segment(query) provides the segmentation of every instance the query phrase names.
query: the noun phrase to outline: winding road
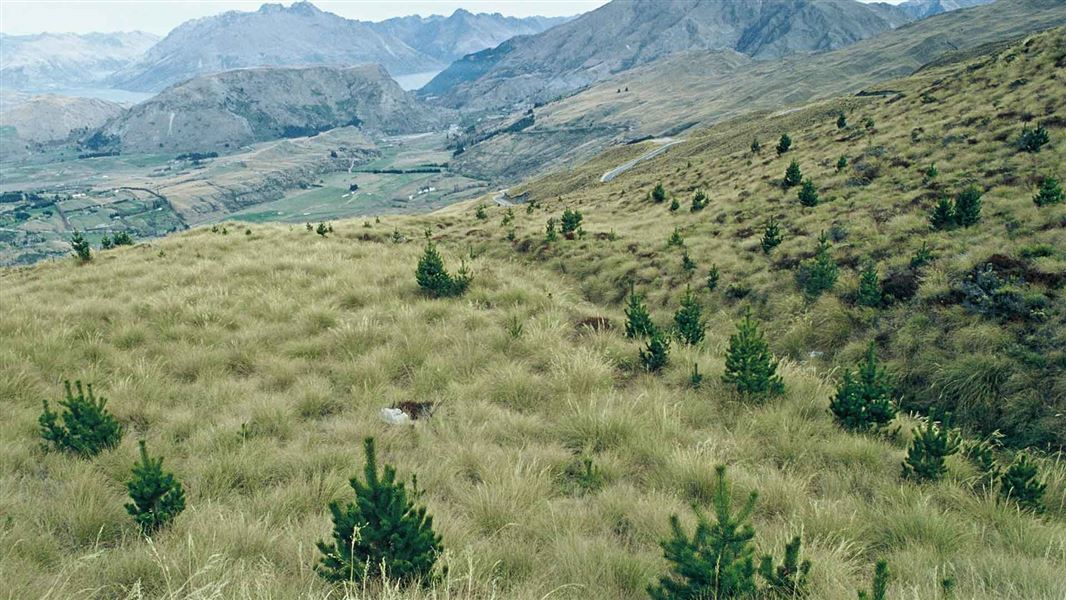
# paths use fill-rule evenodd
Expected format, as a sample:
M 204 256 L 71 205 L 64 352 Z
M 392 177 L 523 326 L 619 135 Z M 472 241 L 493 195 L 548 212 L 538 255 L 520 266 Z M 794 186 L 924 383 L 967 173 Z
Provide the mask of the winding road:
M 641 162 L 651 159 L 666 151 L 671 147 L 684 141 L 684 139 L 676 139 L 666 137 L 649 140 L 655 143 L 661 144 L 659 147 L 655 148 L 636 158 L 626 162 L 604 173 L 600 179 L 601 183 L 609 182 L 619 175 L 627 171 Z

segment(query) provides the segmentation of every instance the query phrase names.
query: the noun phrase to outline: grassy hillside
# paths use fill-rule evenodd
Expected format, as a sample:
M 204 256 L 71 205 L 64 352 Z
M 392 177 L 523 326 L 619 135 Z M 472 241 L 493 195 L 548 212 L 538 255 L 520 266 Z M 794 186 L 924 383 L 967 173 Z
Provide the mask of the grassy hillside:
M 0 576 L 12 598 L 323 598 L 343 595 L 315 575 L 316 542 L 330 536 L 329 500 L 350 498 L 346 480 L 362 468 L 362 437 L 375 435 L 382 458 L 417 478 L 445 545 L 448 573 L 426 590 L 348 589 L 354 598 L 638 598 L 667 567 L 660 548 L 672 513 L 691 526 L 690 503 L 707 505 L 716 464 L 728 464 L 737 499 L 758 490 L 754 521 L 759 552 L 780 553 L 790 536 L 801 533 L 812 568 L 812 597 L 844 600 L 868 583 L 875 559 L 886 558 L 894 574 L 890 598 L 937 598 L 947 577 L 957 598 L 1058 599 L 1066 560 L 1066 467 L 1053 457 L 1038 458 L 1047 488 L 1044 515 L 1028 514 L 980 489 L 976 470 L 961 456 L 951 457 L 946 479 L 923 485 L 899 478 L 915 417 L 900 417 L 898 432 L 864 436 L 841 431 L 826 410 L 839 373 L 874 338 L 901 380 L 907 406 L 958 400 L 960 389 L 978 390 L 1005 425 L 1024 423 L 1009 439 L 1016 444 L 1060 441 L 1062 396 L 1062 275 L 1066 206 L 1034 207 L 1035 178 L 1063 168 L 1062 31 L 987 56 L 941 67 L 889 86 L 903 94 L 827 103 L 784 115 L 722 124 L 602 185 L 599 175 L 645 149 L 618 148 L 573 171 L 527 185 L 537 208 L 515 207 L 513 242 L 496 207 L 479 221 L 471 202 L 429 216 L 335 223 L 335 233 L 322 238 L 298 226 L 260 225 L 195 230 L 147 244 L 100 253 L 87 265 L 62 261 L 0 272 L 0 395 L 6 418 L 0 425 Z M 93 383 L 128 431 L 119 447 L 87 461 L 43 450 L 36 430 L 42 399 L 59 400 L 64 377 Z M 710 323 L 706 340 L 696 348 L 674 343 L 669 367 L 653 376 L 639 368 L 639 343 L 623 337 L 621 300 L 630 279 L 648 296 L 657 322 L 666 326 L 686 285 L 698 290 Z M 763 321 L 784 375 L 786 394 L 760 404 L 739 397 L 719 381 L 727 339 L 747 305 Z M 149 543 L 122 508 L 139 437 L 186 485 L 188 509 Z M 1024 266 L 1024 293 L 1046 298 L 1040 318 L 1002 321 L 978 315 L 952 299 L 960 277 L 995 253 Z M 902 267 L 924 240 L 938 257 L 922 271 L 916 297 L 883 310 L 859 309 L 851 302 L 859 259 L 875 256 L 883 274 Z M 461 299 L 430 299 L 418 292 L 413 273 L 428 227 L 453 269 L 464 256 L 476 278 Z M 806 301 L 793 282 L 795 262 L 813 251 L 818 231 L 834 228 L 842 281 L 814 302 Z M 971 181 L 985 188 L 983 219 L 976 227 L 931 234 L 926 215 L 934 199 Z M 806 210 L 777 181 L 795 157 L 827 202 Z M 584 212 L 584 238 L 544 244 L 544 222 L 568 206 Z M 1038 154 L 1018 154 L 1013 145 L 1026 112 L 1047 125 L 1052 142 Z M 386 425 L 378 410 L 409 401 L 434 403 L 433 415 L 410 426 Z M 768 257 L 758 250 L 759 230 L 772 213 L 783 224 L 784 242 Z M 683 202 L 677 214 L 645 197 L 658 179 Z M 680 250 L 665 243 L 678 226 L 697 273 L 683 275 Z M 990 393 L 980 360 L 999 361 L 1005 374 Z M 687 201 L 697 185 L 708 191 L 710 206 L 690 214 Z M 795 148 L 778 159 L 772 141 L 787 130 Z M 716 292 L 701 285 L 712 262 L 722 273 Z M 599 483 L 579 477 L 586 457 L 603 473 Z M 973 432 L 983 412 L 955 403 Z M 941 169 L 934 188 L 920 183 L 930 161 Z M 697 390 L 688 381 L 694 362 L 707 377 Z M 754 158 L 746 148 L 757 135 L 766 147 Z M 834 122 L 842 107 L 851 125 L 839 131 Z M 843 153 L 852 165 L 839 174 L 833 166 Z

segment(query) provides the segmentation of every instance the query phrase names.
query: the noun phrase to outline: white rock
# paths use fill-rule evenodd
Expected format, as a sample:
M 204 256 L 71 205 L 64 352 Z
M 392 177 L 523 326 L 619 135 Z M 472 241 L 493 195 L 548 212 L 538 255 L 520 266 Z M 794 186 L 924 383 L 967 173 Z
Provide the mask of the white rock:
M 402 424 L 409 423 L 411 420 L 409 416 L 403 411 L 397 408 L 382 408 L 380 412 L 380 416 L 384 422 L 391 424 Z

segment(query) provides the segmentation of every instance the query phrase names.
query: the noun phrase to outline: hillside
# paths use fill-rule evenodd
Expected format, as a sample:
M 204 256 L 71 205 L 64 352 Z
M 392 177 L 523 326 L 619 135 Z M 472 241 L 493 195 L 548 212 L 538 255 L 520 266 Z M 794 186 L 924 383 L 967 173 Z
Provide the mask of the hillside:
M 371 65 L 345 68 L 320 67 L 239 69 L 196 78 L 171 87 L 149 100 L 137 105 L 107 124 L 84 142 L 89 146 L 109 147 L 116 143 L 124 151 L 146 152 L 223 151 L 258 141 L 310 135 L 319 131 L 351 125 L 389 134 L 422 132 L 440 124 L 440 114 L 431 112 L 402 90 L 381 67 Z
M 1064 176 L 1066 30 L 1060 29 L 884 84 L 892 95 L 841 98 L 787 112 L 722 122 L 601 185 L 601 174 L 648 150 L 640 143 L 613 149 L 585 164 L 513 188 L 525 206 L 486 209 L 482 220 L 473 201 L 431 215 L 337 222 L 326 236 L 293 226 L 227 224 L 99 253 L 86 265 L 65 260 L 0 271 L 0 393 L 8 418 L 2 423 L 0 571 L 14 597 L 539 599 L 638 598 L 668 568 L 660 546 L 676 513 L 690 532 L 692 503 L 709 509 L 715 464 L 728 464 L 735 501 L 758 491 L 753 517 L 758 552 L 778 555 L 792 535 L 802 535 L 804 556 L 812 560 L 810 598 L 853 600 L 881 557 L 892 572 L 887 598 L 1059 600 L 1066 561 L 1066 471 L 1060 455 L 1032 454 L 1047 488 L 1039 517 L 998 498 L 963 454 L 951 456 L 945 479 L 921 484 L 899 476 L 917 418 L 903 415 L 883 434 L 846 433 L 827 409 L 841 376 L 872 340 L 897 382 L 903 408 L 950 407 L 969 439 L 995 426 L 1007 434 L 996 458 L 1007 463 L 1017 446 L 1063 446 L 1066 204 L 1037 207 L 1031 199 L 1043 176 Z M 414 476 L 444 544 L 447 572 L 425 589 L 336 588 L 315 575 L 316 541 L 330 538 L 329 502 L 353 497 L 346 481 L 362 469 L 361 440 L 375 435 L 380 455 L 405 479 Z M 59 400 L 64 377 L 91 382 L 128 431 L 120 445 L 89 460 L 43 450 L 37 431 L 42 399 Z M 640 366 L 641 342 L 624 337 L 623 300 L 631 281 L 646 298 L 655 323 L 669 328 L 680 297 L 690 286 L 708 321 L 705 341 L 692 347 L 674 340 L 665 370 L 651 375 Z M 186 485 L 187 509 L 166 529 L 145 540 L 122 507 L 139 438 Z M 785 394 L 756 402 L 723 383 L 724 353 L 740 315 L 750 306 L 781 365 Z M 427 229 L 453 272 L 463 257 L 475 279 L 462 298 L 428 298 L 413 276 Z M 948 231 L 931 231 L 928 216 L 934 202 L 973 183 L 983 195 L 979 222 Z M 835 287 L 812 299 L 797 290 L 798 262 L 812 255 L 821 230 L 833 239 L 829 256 L 842 271 Z M 883 309 L 856 306 L 857 271 L 872 257 L 894 297 Z M 794 158 L 824 201 L 804 208 L 780 181 Z M 544 225 L 568 208 L 581 210 L 583 235 L 546 242 Z M 432 414 L 398 427 L 379 419 L 382 407 L 429 402 Z M 1017 140 L 1025 125 L 1046 127 L 1051 142 L 1034 153 L 1019 151 Z M 779 221 L 784 240 L 768 255 L 758 247 L 768 218 Z M 659 180 L 681 205 L 676 212 L 648 197 Z M 710 201 L 700 212 L 688 210 L 697 186 Z M 772 148 L 785 131 L 794 145 L 781 157 Z M 715 290 L 704 285 L 712 264 L 721 272 Z M 923 241 L 932 255 L 910 266 Z M 682 269 L 683 252 L 695 263 L 693 273 Z M 666 243 L 676 227 L 683 246 Z M 694 364 L 705 379 L 692 385 Z
M 142 32 L 117 32 L 80 34 L 64 33 L 47 33 L 32 35 L 10 35 L 0 33 L 0 45 L 4 46 L 0 60 L 0 76 L 4 83 L 4 90 L 28 90 L 39 91 L 90 86 L 97 84 L 112 73 L 131 64 L 160 39 L 156 35 Z
M 620 74 L 576 94 L 534 109 L 534 125 L 519 131 L 503 131 L 467 148 L 455 161 L 455 166 L 471 174 L 510 181 L 535 173 L 545 173 L 589 157 L 612 144 L 649 136 L 675 135 L 756 110 L 786 110 L 809 101 L 882 88 L 885 80 L 909 74 L 947 53 L 956 52 L 1066 24 L 1066 5 L 1056 0 L 1000 0 L 992 4 L 936 16 L 913 23 L 835 51 L 770 61 L 753 61 L 734 51 L 692 52 L 670 56 Z
M 33 96 L 12 106 L 4 105 L 0 112 L 0 127 L 12 127 L 20 141 L 35 143 L 61 141 L 78 132 L 83 132 L 100 127 L 108 120 L 120 114 L 125 109 L 121 104 L 93 98 L 79 98 L 49 94 Z M 12 151 L 14 142 L 4 139 L 4 152 Z
M 699 49 L 717 50 L 730 49 L 762 60 L 794 54 L 835 49 L 891 29 L 894 23 L 880 12 L 853 0 L 828 0 L 820 2 L 799 2 L 795 0 L 725 1 L 639 0 L 615 1 L 541 34 L 512 39 L 494 48 L 464 57 L 434 78 L 420 93 L 446 106 L 476 110 L 509 107 L 514 104 L 547 101 L 623 71 L 674 53 Z
M 494 47 L 515 36 L 537 34 L 569 19 L 565 17 L 532 17 L 520 18 L 505 16 L 498 13 L 472 13 L 463 9 L 457 9 L 450 16 L 434 15 L 424 17 L 417 15 L 393 18 L 369 24 L 375 30 L 396 37 L 420 52 L 444 64 L 448 64 L 468 54 Z
M 428 71 L 440 68 L 440 63 L 412 48 L 399 39 L 376 30 L 367 23 L 348 19 L 320 10 L 309 2 L 296 2 L 288 7 L 278 4 L 265 4 L 256 12 L 229 11 L 220 15 L 191 20 L 174 29 L 161 41 L 153 46 L 140 61 L 114 74 L 108 81 L 115 87 L 138 91 L 157 91 L 195 76 L 246 67 L 323 65 L 340 66 L 379 64 L 395 75 Z

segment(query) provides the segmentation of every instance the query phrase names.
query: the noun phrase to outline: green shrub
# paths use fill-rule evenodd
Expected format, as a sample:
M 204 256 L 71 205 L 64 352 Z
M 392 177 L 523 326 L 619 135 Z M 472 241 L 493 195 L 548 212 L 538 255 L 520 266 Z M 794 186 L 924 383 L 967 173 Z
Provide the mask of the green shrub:
M 1045 127 L 1039 124 L 1034 130 L 1028 126 L 1024 126 L 1017 143 L 1019 150 L 1031 153 L 1038 153 L 1044 145 L 1049 143 L 1049 136 Z
M 706 324 L 702 317 L 702 310 L 696 296 L 692 294 L 691 289 L 687 289 L 681 301 L 681 305 L 674 318 L 676 329 L 681 340 L 690 346 L 698 344 L 704 339 Z
M 857 366 L 857 373 L 854 378 L 850 369 L 844 371 L 843 379 L 830 403 L 830 410 L 838 423 L 846 429 L 857 431 L 867 431 L 883 428 L 895 418 L 897 411 L 894 401 L 894 388 L 886 371 L 878 366 L 875 351 L 875 346 L 872 341 L 868 347 L 864 361 Z
M 677 515 L 670 516 L 671 537 L 661 543 L 666 560 L 672 565 L 670 573 L 660 577 L 657 585 L 649 586 L 648 593 L 653 600 L 673 600 L 724 599 L 747 597 L 755 592 L 755 564 L 754 529 L 749 522 L 757 496 L 753 491 L 738 512 L 732 506 L 731 486 L 726 478 L 724 466 L 717 466 L 713 500 L 715 519 L 713 524 L 697 506 L 693 506 L 697 521 L 695 530 L 690 538 L 684 530 Z
M 761 151 L 762 145 L 760 141 L 756 138 L 754 138 L 751 144 L 750 149 L 753 155 L 758 155 Z
M 869 592 L 862 590 L 858 591 L 858 600 L 885 600 L 888 586 L 890 579 L 890 572 L 886 560 L 878 560 L 876 564 L 871 589 Z
M 675 212 L 680 209 L 680 204 L 676 197 L 672 197 L 669 207 L 670 212 Z
M 315 230 L 318 235 L 325 237 L 329 231 L 325 223 L 319 223 Z
M 843 129 L 847 127 L 847 123 L 846 116 L 842 111 L 838 115 L 836 122 L 837 129 Z
M 824 231 L 819 238 L 819 245 L 814 257 L 802 262 L 797 272 L 797 280 L 800 286 L 809 298 L 813 298 L 833 288 L 839 275 L 839 268 L 830 253 L 831 245 Z
M 723 382 L 734 387 L 738 392 L 750 396 L 759 396 L 778 395 L 784 392 L 783 379 L 776 373 L 777 363 L 770 353 L 768 344 L 753 317 L 749 308 L 738 327 L 738 331 L 731 336 L 725 362 L 725 372 L 722 378 Z
M 89 243 L 79 231 L 75 230 L 72 235 L 69 242 L 72 249 L 72 254 L 81 262 L 89 262 L 92 258 L 91 248 Z
M 572 240 L 583 233 L 581 227 L 582 215 L 579 211 L 566 208 L 562 216 L 561 223 L 561 231 L 566 239 Z
M 475 217 L 479 220 L 486 220 L 488 217 L 487 212 L 484 206 L 480 204 L 475 208 Z
M 781 243 L 782 237 L 779 226 L 774 218 L 770 217 L 765 226 L 763 235 L 761 241 L 761 247 L 764 253 L 768 254 Z
M 132 516 L 144 535 L 148 536 L 169 524 L 185 507 L 184 490 L 173 474 L 162 470 L 163 457 L 151 459 L 146 450 L 145 441 L 141 440 L 139 444 L 140 462 L 134 465 L 132 477 L 127 483 L 127 489 L 133 502 L 125 504 L 126 511 Z
M 667 195 L 666 191 L 661 181 L 659 181 L 653 189 L 650 195 L 651 200 L 657 203 L 660 203 L 666 200 Z
M 941 198 L 934 207 L 930 217 L 930 224 L 933 229 L 939 231 L 948 230 L 954 228 L 957 224 L 954 206 L 948 198 Z
M 114 248 L 114 243 L 110 237 L 105 234 L 101 239 L 101 250 L 109 250 Z
M 651 336 L 656 330 L 646 306 L 641 297 L 636 294 L 632 285 L 628 299 L 628 305 L 625 311 L 627 319 L 625 329 L 626 337 L 633 338 L 642 338 Z
M 802 173 L 799 164 L 794 158 L 787 168 L 783 180 L 783 187 L 787 189 L 801 184 L 802 180 Z
M 872 261 L 868 261 L 860 275 L 860 279 L 857 300 L 858 305 L 874 308 L 881 308 L 884 304 L 884 295 L 881 289 L 876 265 Z
M 121 440 L 123 428 L 106 408 L 107 398 L 94 398 L 92 384 L 87 385 L 84 390 L 80 381 L 75 382 L 76 396 L 73 392 L 69 381 L 64 382 L 66 398 L 58 403 L 66 410 L 61 416 L 50 410 L 47 400 L 43 401 L 43 411 L 38 420 L 42 437 L 55 449 L 85 457 L 92 457 L 104 450 L 116 447 Z
M 682 247 L 684 244 L 684 238 L 681 233 L 679 227 L 675 227 L 673 231 L 668 239 L 668 246 L 673 247 Z
M 915 435 L 904 462 L 902 472 L 904 477 L 921 481 L 938 481 L 947 472 L 946 459 L 958 451 L 960 443 L 960 437 L 951 430 L 949 423 L 939 424 L 931 418 L 916 430 Z
M 513 207 L 508 207 L 505 213 L 501 223 L 502 227 L 507 227 L 511 225 L 514 221 L 514 214 Z
M 545 229 L 546 233 L 545 241 L 549 243 L 555 242 L 559 238 L 556 229 L 556 220 L 553 218 L 548 218 Z
M 803 181 L 800 189 L 797 195 L 800 204 L 806 207 L 813 207 L 819 205 L 820 199 L 817 190 L 812 180 L 809 178 Z
M 758 571 L 766 583 L 770 594 L 780 598 L 795 598 L 807 596 L 811 564 L 810 560 L 799 561 L 801 545 L 801 536 L 796 536 L 785 546 L 785 554 L 781 565 L 774 567 L 774 561 L 772 555 L 764 555 L 761 560 Z
M 333 543 L 318 542 L 317 546 L 323 556 L 315 570 L 329 581 L 361 581 L 367 578 L 385 577 L 407 583 L 426 581 L 443 548 L 440 536 L 433 531 L 432 517 L 427 514 L 426 509 L 415 504 L 420 494 L 414 479 L 410 489 L 404 481 L 397 481 L 395 468 L 386 464 L 379 473 L 373 437 L 364 441 L 366 460 L 363 482 L 356 477 L 349 479 L 356 499 L 344 505 L 336 500 L 329 505 L 333 523 Z
M 923 182 L 927 185 L 935 180 L 939 175 L 939 169 L 935 163 L 930 165 L 923 171 Z
M 776 151 L 779 156 L 789 151 L 792 145 L 792 141 L 786 132 L 785 134 L 782 134 L 776 147 Z
M 717 288 L 720 278 L 720 273 L 718 268 L 716 264 L 712 264 L 712 265 L 708 273 L 706 285 L 708 290 L 712 292 Z
M 836 171 L 838 172 L 843 171 L 847 167 L 848 163 L 848 157 L 845 155 L 841 155 L 838 159 L 836 163 Z
M 456 276 L 450 275 L 445 268 L 443 261 L 432 240 L 427 240 L 425 251 L 419 261 L 416 271 L 416 279 L 419 286 L 424 292 L 433 297 L 452 297 L 462 295 L 468 289 L 471 277 L 464 264 L 461 267 Z
M 955 201 L 954 212 L 955 220 L 958 225 L 962 227 L 969 227 L 975 225 L 980 221 L 981 211 L 981 198 L 982 194 L 976 187 L 971 185 L 958 194 Z
M 935 258 L 926 241 L 923 241 L 921 247 L 913 254 L 909 264 L 911 269 L 919 269 L 932 262 Z
M 1025 508 L 1040 512 L 1044 509 L 1043 498 L 1047 485 L 1037 480 L 1038 474 L 1037 467 L 1024 452 L 1020 452 L 1012 463 L 1002 474 L 1000 481 L 1000 493 L 1003 498 L 1012 501 Z
M 668 364 L 669 344 L 668 338 L 659 330 L 655 328 L 650 334 L 646 347 L 640 351 L 639 356 L 644 369 L 653 373 L 659 371 Z
M 709 202 L 708 198 L 702 189 L 697 189 L 694 194 L 689 212 L 698 212 L 704 209 Z
M 1056 178 L 1049 176 L 1043 179 L 1041 187 L 1035 197 L 1034 195 L 1033 202 L 1040 207 L 1057 204 L 1063 202 L 1064 194 L 1059 182 Z

